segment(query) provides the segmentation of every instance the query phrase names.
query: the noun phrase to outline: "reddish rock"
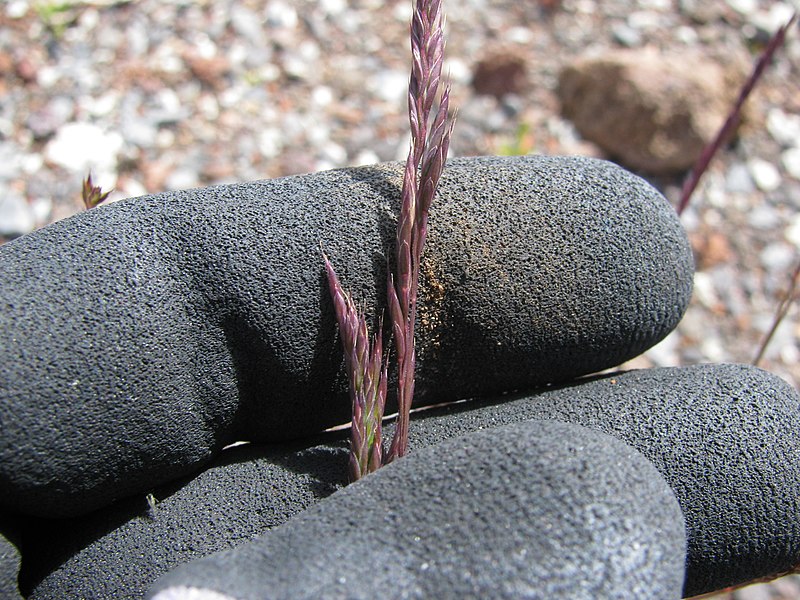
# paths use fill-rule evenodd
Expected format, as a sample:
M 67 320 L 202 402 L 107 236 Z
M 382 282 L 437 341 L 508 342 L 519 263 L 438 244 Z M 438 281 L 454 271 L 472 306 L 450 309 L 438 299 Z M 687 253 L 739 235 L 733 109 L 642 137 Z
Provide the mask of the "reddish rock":
M 184 59 L 192 74 L 203 83 L 216 90 L 221 90 L 225 88 L 226 84 L 226 77 L 231 73 L 231 67 L 228 59 L 222 56 L 207 58 L 187 54 Z
M 506 49 L 507 50 L 497 50 L 489 53 L 475 65 L 473 73 L 472 87 L 478 94 L 494 96 L 498 99 L 508 94 L 519 94 L 528 87 L 527 74 L 527 64 L 524 57 Z
M 560 75 L 558 89 L 564 115 L 573 121 L 580 134 L 629 167 L 654 174 L 669 174 L 689 169 L 723 123 L 734 101 L 745 75 L 739 66 L 725 67 L 700 54 L 687 52 L 664 54 L 651 49 L 639 50 L 614 50 L 598 56 L 581 58 L 564 69 Z

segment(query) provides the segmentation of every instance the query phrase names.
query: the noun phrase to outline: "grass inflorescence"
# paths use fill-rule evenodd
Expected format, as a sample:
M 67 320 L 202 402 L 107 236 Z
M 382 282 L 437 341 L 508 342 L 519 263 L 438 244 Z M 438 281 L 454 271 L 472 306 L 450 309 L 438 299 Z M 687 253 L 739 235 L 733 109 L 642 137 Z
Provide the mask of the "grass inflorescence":
M 398 381 L 397 397 L 398 413 L 396 429 L 388 452 L 383 454 L 380 424 L 385 406 L 387 358 L 383 357 L 382 329 L 370 340 L 365 319 L 349 295 L 344 291 L 327 256 L 323 256 L 343 346 L 353 408 L 350 469 L 350 478 L 355 480 L 406 453 L 410 410 L 414 393 L 416 356 L 414 335 L 420 263 L 428 229 L 428 216 L 446 160 L 454 120 L 449 117 L 449 83 L 439 95 L 445 46 L 441 0 L 418 0 L 414 7 L 410 30 L 412 65 L 408 94 L 408 107 L 411 132 L 411 145 L 404 171 L 395 247 L 395 272 L 388 275 L 387 291 L 391 329 L 397 361 Z M 434 114 L 434 105 L 438 98 L 438 108 Z
M 95 207 L 107 200 L 110 192 L 104 192 L 100 186 L 95 186 L 93 183 L 91 174 L 88 174 L 82 185 L 82 199 L 87 210 Z

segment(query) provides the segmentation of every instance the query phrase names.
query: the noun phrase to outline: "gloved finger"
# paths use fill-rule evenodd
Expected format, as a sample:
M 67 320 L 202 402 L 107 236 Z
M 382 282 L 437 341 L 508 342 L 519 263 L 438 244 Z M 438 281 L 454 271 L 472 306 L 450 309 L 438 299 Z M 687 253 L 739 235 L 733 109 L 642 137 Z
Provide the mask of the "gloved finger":
M 0 518 L 0 598 L 11 600 L 22 599 L 19 588 L 18 575 L 21 564 L 21 555 L 19 549 L 19 542 L 16 533 L 16 528 L 10 525 L 6 519 Z
M 622 597 L 679 598 L 683 582 L 685 542 L 681 511 L 669 486 L 649 461 L 631 447 L 597 431 L 554 421 L 529 421 L 467 434 L 420 450 L 333 495 L 281 527 L 248 544 L 184 565 L 157 583 L 152 598 L 162 600 L 211 598 L 215 592 L 235 599 L 372 598 L 617 598 Z
M 321 241 L 345 284 L 371 308 L 384 305 L 386 255 L 392 249 L 402 167 L 392 164 L 149 196 L 98 208 L 0 246 L 0 417 L 4 425 L 0 456 L 0 507 L 47 517 L 78 515 L 193 472 L 227 444 L 238 439 L 272 441 L 302 437 L 347 420 L 349 407 L 341 353 L 319 251 Z M 658 342 L 677 324 L 689 300 L 692 282 L 692 255 L 684 232 L 668 203 L 648 184 L 611 163 L 583 158 L 514 157 L 450 160 L 431 214 L 419 302 L 417 402 L 423 404 L 503 392 L 571 378 L 618 364 Z
M 529 418 L 567 421 L 598 429 L 628 443 L 649 458 L 673 488 L 685 515 L 688 541 L 686 596 L 692 596 L 787 572 L 800 563 L 800 461 L 800 399 L 795 389 L 773 374 L 748 365 L 712 364 L 678 368 L 650 369 L 609 376 L 500 405 L 466 409 L 454 408 L 439 424 L 436 416 L 426 426 L 455 435 L 483 426 Z M 420 427 L 411 427 L 410 437 L 418 435 Z
M 684 514 L 688 543 L 685 594 L 693 595 L 780 573 L 794 566 L 800 553 L 800 469 L 796 459 L 800 437 L 800 402 L 797 392 L 777 377 L 759 369 L 741 365 L 704 365 L 691 367 L 636 371 L 605 376 L 534 394 L 466 402 L 446 408 L 435 408 L 415 415 L 410 428 L 410 456 L 421 449 L 467 433 L 532 419 L 554 419 L 600 430 L 628 444 L 650 460 L 674 490 Z M 245 542 L 281 524 L 341 487 L 346 477 L 346 440 L 328 436 L 296 445 L 243 446 L 226 451 L 211 468 L 178 486 L 154 490 L 158 503 L 151 515 L 143 495 L 79 519 L 66 521 L 41 520 L 40 529 L 26 536 L 27 589 L 37 598 L 56 598 L 61 593 L 100 599 L 117 597 L 123 587 L 135 596 L 174 565 Z

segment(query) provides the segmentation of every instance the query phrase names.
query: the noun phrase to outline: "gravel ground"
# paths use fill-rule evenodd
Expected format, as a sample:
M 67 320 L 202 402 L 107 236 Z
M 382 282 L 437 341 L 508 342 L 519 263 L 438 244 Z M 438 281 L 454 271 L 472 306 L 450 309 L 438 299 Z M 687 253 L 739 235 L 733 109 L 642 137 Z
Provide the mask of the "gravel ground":
M 405 158 L 408 142 L 404 100 L 409 66 L 407 30 L 411 7 L 406 0 L 204 0 L 193 2 L 178 0 L 6 0 L 0 4 L 0 235 L 6 240 L 81 210 L 80 183 L 89 168 L 104 189 L 114 188 L 113 199 L 167 190 L 255 179 Z M 582 140 L 560 114 L 555 89 L 559 69 L 584 52 L 622 46 L 652 46 L 678 53 L 697 48 L 711 55 L 743 53 L 753 59 L 771 32 L 786 21 L 800 1 L 718 0 L 537 0 L 463 0 L 456 5 L 445 2 L 448 35 L 447 62 L 459 117 L 451 146 L 452 156 L 522 152 L 603 156 L 598 148 Z M 795 28 L 751 101 L 749 117 L 734 144 L 715 162 L 683 218 L 698 256 L 695 299 L 676 333 L 629 366 L 673 365 L 728 361 L 752 362 L 800 257 L 800 36 Z M 800 315 L 793 305 L 760 364 L 797 386 L 800 381 Z M 481 63 L 513 65 L 515 91 L 500 98 L 479 94 L 471 82 Z M 769 585 L 751 586 L 719 598 L 800 598 L 800 580 L 789 576 Z M 677 202 L 681 177 L 652 180 L 672 202 Z

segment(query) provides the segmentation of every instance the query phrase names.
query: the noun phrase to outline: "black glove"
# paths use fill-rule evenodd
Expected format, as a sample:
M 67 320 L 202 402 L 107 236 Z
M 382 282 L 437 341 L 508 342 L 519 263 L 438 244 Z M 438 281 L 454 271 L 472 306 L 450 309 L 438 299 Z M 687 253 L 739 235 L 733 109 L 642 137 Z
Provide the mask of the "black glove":
M 345 443 L 327 438 L 322 446 L 307 436 L 347 419 L 346 383 L 319 256 L 320 240 L 348 286 L 371 305 L 384 305 L 385 249 L 391 247 L 401 168 L 387 165 L 154 196 L 96 209 L 0 247 L 2 448 L 0 466 L 0 500 L 23 547 L 23 588 L 37 596 L 136 597 L 155 577 L 185 560 L 240 543 L 287 520 L 343 484 Z M 590 159 L 492 158 L 451 160 L 432 214 L 419 313 L 418 404 L 524 389 L 550 381 L 564 381 L 625 361 L 663 338 L 679 321 L 691 290 L 691 252 L 673 212 L 652 188 L 613 165 Z M 688 592 L 735 581 L 724 574 L 752 565 L 762 575 L 783 570 L 789 550 L 776 559 L 774 539 L 761 536 L 754 543 L 771 551 L 759 559 L 757 548 L 726 565 L 710 550 L 693 559 L 691 526 Z M 627 452 L 631 478 L 663 498 L 664 484 L 634 453 L 606 437 L 571 426 L 569 436 L 603 447 L 592 482 Z M 422 476 L 439 460 L 410 457 L 320 504 L 317 515 L 382 481 Z M 650 459 L 675 489 L 688 520 L 691 513 L 669 473 L 681 481 L 700 468 L 700 462 L 660 464 L 648 451 L 674 423 L 667 413 L 661 430 L 624 440 Z M 630 537 L 673 563 L 682 542 L 655 522 Z M 547 451 L 565 461 L 573 450 L 557 437 L 515 464 L 528 473 L 522 487 L 537 489 L 535 456 Z M 240 438 L 272 444 L 224 452 L 212 468 L 189 480 L 178 480 L 206 465 L 225 445 Z M 451 437 L 474 413 L 469 410 L 419 446 Z M 740 443 L 790 445 L 782 430 L 741 439 Z M 543 423 L 521 426 L 513 435 L 526 440 L 564 426 Z M 580 505 L 581 487 L 568 469 L 558 484 Z M 512 434 L 490 432 L 473 439 L 477 455 L 490 446 Z M 797 516 L 796 495 L 773 497 L 774 509 Z M 398 536 L 411 526 L 396 505 L 371 514 L 396 515 Z M 608 579 L 609 591 L 639 578 L 635 568 Z M 240 587 L 217 587 L 222 592 L 274 585 L 242 574 Z M 669 592 L 683 575 L 673 570 L 651 580 Z M 766 379 L 770 390 L 778 385 L 760 371 L 737 371 L 733 381 Z M 787 388 L 778 394 L 795 408 L 785 430 L 796 432 L 797 398 Z M 564 568 L 589 587 L 593 578 L 564 556 Z M 659 505 L 671 523 L 669 503 L 641 501 L 633 512 L 644 514 Z M 755 486 L 737 496 L 745 511 L 756 511 Z M 796 493 L 798 479 L 787 463 L 778 478 Z M 618 434 L 587 414 L 571 422 Z M 519 578 L 518 585 L 561 585 L 555 572 L 549 580 Z M 273 547 L 275 535 L 298 525 L 294 520 L 252 547 Z M 479 571 L 461 585 L 491 584 L 491 576 Z M 433 470 L 430 491 L 442 488 L 446 470 Z M 447 469 L 479 469 L 485 463 L 460 460 Z M 496 491 L 503 498 L 517 489 L 501 478 Z M 554 525 L 568 537 L 574 529 L 567 518 Z M 149 509 L 143 496 L 154 489 L 160 503 Z M 85 514 L 83 518 L 54 521 L 22 516 L 61 517 Z M 446 584 L 431 573 L 425 591 Z M 574 540 L 607 526 L 600 520 Z M 740 528 L 727 534 L 747 541 L 749 533 Z M 763 464 L 742 463 L 765 477 Z M 711 396 L 723 407 L 730 399 L 724 393 Z M 393 568 L 388 556 L 380 562 L 385 575 Z M 615 482 L 599 495 L 613 500 Z M 199 493 L 207 484 L 218 490 L 212 497 Z M 760 394 L 749 390 L 748 401 L 758 406 Z M 592 383 L 571 390 L 580 398 Z M 520 531 L 534 531 L 542 523 L 530 522 Z M 194 582 L 191 564 L 183 583 Z M 684 396 L 696 388 L 691 375 Z M 274 442 L 301 439 L 292 447 Z M 658 403 L 664 391 L 653 383 Z M 318 538 L 333 553 L 338 546 Z M 593 560 L 612 560 L 598 551 Z M 554 418 L 530 413 L 527 419 Z

